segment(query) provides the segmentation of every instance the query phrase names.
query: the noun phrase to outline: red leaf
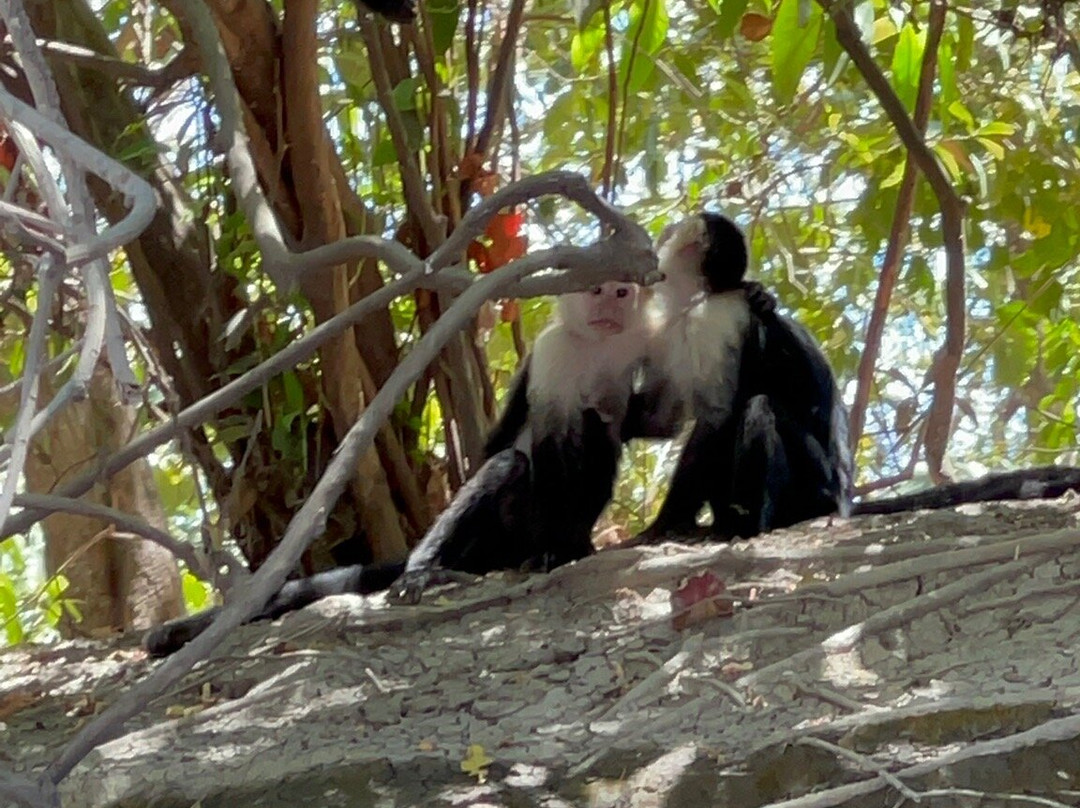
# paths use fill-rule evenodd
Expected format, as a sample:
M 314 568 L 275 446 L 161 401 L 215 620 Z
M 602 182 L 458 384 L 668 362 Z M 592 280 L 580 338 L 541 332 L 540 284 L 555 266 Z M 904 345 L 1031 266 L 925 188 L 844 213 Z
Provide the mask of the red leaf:
M 476 263 L 479 273 L 486 273 L 490 271 L 487 247 L 478 240 L 474 240 L 467 248 L 467 257 Z
M 489 220 L 483 238 L 487 244 L 476 241 L 467 249 L 468 256 L 475 261 L 481 273 L 486 273 L 498 268 L 524 255 L 528 245 L 527 238 L 519 235 L 524 219 L 524 212 L 510 211 L 498 213 Z
M 730 597 L 726 593 L 725 584 L 712 572 L 707 570 L 684 579 L 671 595 L 672 623 L 674 629 L 680 631 L 692 624 L 714 617 L 730 617 L 734 611 Z
M 758 13 L 751 12 L 744 14 L 740 22 L 740 33 L 747 39 L 751 41 L 762 41 L 771 31 L 773 23 L 773 19 Z
M 456 176 L 460 181 L 470 183 L 470 188 L 483 197 L 490 196 L 495 190 L 498 184 L 499 177 L 496 173 L 483 167 L 484 156 L 478 152 L 471 152 L 463 156 L 457 167 Z
M 527 238 L 519 236 L 507 239 L 494 241 L 488 249 L 488 256 L 491 269 L 500 267 L 524 255 L 527 250 Z
M 13 139 L 6 136 L 0 136 L 0 166 L 2 166 L 10 172 L 14 167 L 18 154 L 18 150 Z

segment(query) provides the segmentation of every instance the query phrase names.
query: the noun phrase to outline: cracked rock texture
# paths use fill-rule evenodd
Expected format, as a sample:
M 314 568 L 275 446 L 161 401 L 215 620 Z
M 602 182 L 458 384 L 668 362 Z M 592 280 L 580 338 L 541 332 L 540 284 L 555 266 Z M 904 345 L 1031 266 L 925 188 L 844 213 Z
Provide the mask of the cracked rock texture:
M 1048 503 L 976 506 L 941 512 L 814 522 L 737 545 L 682 545 L 609 550 L 545 576 L 494 575 L 474 584 L 434 590 L 419 607 L 388 606 L 382 596 L 330 598 L 276 622 L 243 626 L 186 680 L 128 723 L 122 736 L 96 749 L 60 786 L 64 805 L 73 808 L 112 806 L 528 806 L 882 806 L 920 799 L 928 805 L 1014 805 L 1009 793 L 1037 796 L 1046 805 L 1080 805 L 1080 522 L 1076 498 Z M 0 655 L 0 765 L 31 775 L 48 763 L 82 723 L 155 665 L 130 641 L 13 649 Z M 735 607 L 692 614 L 673 624 L 672 594 L 687 577 L 706 570 L 725 584 Z

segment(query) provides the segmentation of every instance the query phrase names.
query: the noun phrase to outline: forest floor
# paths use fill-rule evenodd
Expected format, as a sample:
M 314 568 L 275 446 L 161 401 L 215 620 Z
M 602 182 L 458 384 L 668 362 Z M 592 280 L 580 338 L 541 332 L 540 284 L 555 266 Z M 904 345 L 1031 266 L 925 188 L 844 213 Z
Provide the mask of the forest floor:
M 118 738 L 96 749 L 60 786 L 67 808 L 122 806 L 562 806 L 682 807 L 972 805 L 1080 805 L 1080 499 L 1067 497 L 1055 502 L 962 507 L 958 510 L 816 522 L 731 546 L 677 544 L 609 550 L 545 576 L 490 576 L 479 583 L 438 589 L 419 607 L 388 606 L 381 596 L 332 597 L 277 622 L 241 627 L 178 687 L 149 705 Z M 54 757 L 79 726 L 155 665 L 131 639 L 12 649 L 0 654 L 0 766 L 30 774 Z

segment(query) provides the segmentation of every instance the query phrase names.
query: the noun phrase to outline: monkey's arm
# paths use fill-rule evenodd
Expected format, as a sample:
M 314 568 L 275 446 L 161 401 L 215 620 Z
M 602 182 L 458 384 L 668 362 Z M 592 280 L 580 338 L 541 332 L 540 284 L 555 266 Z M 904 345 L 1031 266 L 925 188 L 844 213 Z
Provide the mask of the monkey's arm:
M 492 458 L 498 453 L 513 446 L 529 419 L 529 407 L 527 392 L 531 357 L 525 363 L 512 381 L 502 413 L 489 435 L 485 447 L 485 457 Z
M 621 438 L 624 443 L 633 438 L 672 438 L 678 434 L 687 416 L 687 397 L 656 367 L 648 364 L 640 371 L 641 378 L 627 404 L 625 416 L 621 428 Z
M 529 526 L 531 503 L 530 460 L 523 452 L 510 448 L 498 452 L 486 461 L 461 489 L 410 554 L 403 574 L 390 588 L 390 599 L 404 603 L 416 603 L 438 569 L 446 569 L 476 574 L 484 574 L 495 570 L 520 568 L 533 562 L 537 553 Z

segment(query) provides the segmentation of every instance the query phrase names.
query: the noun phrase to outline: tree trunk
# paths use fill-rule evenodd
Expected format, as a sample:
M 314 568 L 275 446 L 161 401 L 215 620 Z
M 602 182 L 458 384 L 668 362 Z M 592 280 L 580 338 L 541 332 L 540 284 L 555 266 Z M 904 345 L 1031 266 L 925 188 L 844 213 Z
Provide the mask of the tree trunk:
M 185 613 L 177 564 L 168 550 L 141 538 L 115 538 L 109 524 L 99 519 L 58 512 L 41 522 L 46 542 L 46 569 L 50 576 L 63 572 L 70 584 L 63 597 L 76 601 L 83 617 L 77 624 L 65 611 L 59 628 L 64 636 L 97 636 L 119 630 L 142 629 Z M 128 440 L 137 427 L 134 407 L 120 405 L 110 370 L 100 364 L 93 374 L 87 399 L 67 404 L 32 441 L 25 468 L 28 491 L 45 494 L 94 463 L 103 450 L 113 450 Z M 86 494 L 85 500 L 141 516 L 158 529 L 166 530 L 167 522 L 149 463 L 143 458 Z M 43 405 L 54 391 L 46 379 L 42 383 Z

